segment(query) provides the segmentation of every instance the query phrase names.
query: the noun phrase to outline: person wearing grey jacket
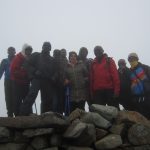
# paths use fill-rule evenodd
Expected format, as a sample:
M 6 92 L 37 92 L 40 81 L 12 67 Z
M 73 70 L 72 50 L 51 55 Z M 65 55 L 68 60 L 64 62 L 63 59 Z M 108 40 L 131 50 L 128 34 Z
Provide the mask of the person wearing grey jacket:
M 77 57 L 77 56 L 76 52 L 72 51 L 69 54 L 69 63 L 66 69 L 65 84 L 70 86 L 70 111 L 72 111 L 76 109 L 77 108 L 83 109 L 84 111 L 85 102 L 87 98 L 87 91 L 88 93 L 86 86 L 87 86 L 88 78 L 88 73 L 87 68 L 82 64 L 84 63 L 78 62 Z

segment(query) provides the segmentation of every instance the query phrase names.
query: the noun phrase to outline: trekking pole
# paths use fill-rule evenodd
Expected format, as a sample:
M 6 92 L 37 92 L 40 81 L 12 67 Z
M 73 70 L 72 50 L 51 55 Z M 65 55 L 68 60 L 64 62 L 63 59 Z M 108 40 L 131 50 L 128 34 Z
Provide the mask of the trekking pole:
M 37 109 L 36 102 L 33 104 L 35 104 L 35 108 L 36 114 L 37 116 Z
M 65 114 L 67 117 L 70 113 L 70 97 L 69 99 L 70 94 L 70 90 L 69 86 L 66 86 L 66 92 L 65 90 L 66 94 L 65 105 Z

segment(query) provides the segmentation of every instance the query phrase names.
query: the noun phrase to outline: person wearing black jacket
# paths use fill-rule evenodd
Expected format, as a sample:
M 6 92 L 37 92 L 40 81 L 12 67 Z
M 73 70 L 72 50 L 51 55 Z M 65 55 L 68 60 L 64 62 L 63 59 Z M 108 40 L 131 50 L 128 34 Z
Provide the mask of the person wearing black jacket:
M 50 42 L 44 42 L 43 44 L 41 53 L 37 52 L 33 53 L 28 61 L 27 67 L 29 75 L 29 76 L 31 79 L 31 86 L 29 92 L 26 97 L 25 100 L 20 109 L 20 115 L 28 115 L 31 113 L 31 109 L 33 104 L 35 101 L 38 94 L 39 90 L 41 91 L 41 113 L 52 111 L 53 97 L 53 86 L 54 82 L 53 77 L 55 73 L 55 68 L 54 61 L 53 57 L 50 56 L 51 46 Z
M 123 106 L 125 110 L 133 110 L 133 106 L 134 107 L 132 103 L 131 96 L 131 87 L 130 89 L 131 85 L 130 76 L 131 72 L 129 68 L 126 65 L 126 61 L 123 59 L 119 59 L 118 64 L 119 67 L 118 70 L 120 81 L 120 94 L 118 100 L 119 98 L 119 103 Z

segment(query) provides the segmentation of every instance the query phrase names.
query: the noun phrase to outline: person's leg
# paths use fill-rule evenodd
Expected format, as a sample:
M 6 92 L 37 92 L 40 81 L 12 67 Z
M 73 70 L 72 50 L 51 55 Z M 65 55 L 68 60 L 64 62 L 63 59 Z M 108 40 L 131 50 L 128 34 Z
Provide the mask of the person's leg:
M 31 82 L 31 87 L 30 85 L 29 91 L 24 100 L 20 108 L 20 115 L 29 115 L 31 112 L 33 103 L 35 102 L 37 96 L 40 89 L 40 81 L 36 79 L 33 79 Z
M 53 111 L 53 97 L 54 91 L 53 93 L 54 89 L 51 84 L 52 83 L 47 80 L 42 80 L 41 83 L 41 113 L 44 113 L 49 111 Z
M 4 83 L 5 97 L 6 106 L 8 117 L 13 117 L 13 105 L 12 90 L 12 84 L 11 80 L 7 80 L 5 79 Z
M 119 106 L 119 102 L 118 98 L 114 98 L 113 95 L 114 97 L 114 91 L 111 89 L 107 89 L 109 90 L 105 90 L 105 97 L 107 102 L 106 102 L 109 106 L 113 106 L 119 109 L 120 109 Z
M 98 90 L 94 92 L 92 103 L 93 104 L 106 105 L 106 103 L 104 95 L 104 91 L 100 90 Z

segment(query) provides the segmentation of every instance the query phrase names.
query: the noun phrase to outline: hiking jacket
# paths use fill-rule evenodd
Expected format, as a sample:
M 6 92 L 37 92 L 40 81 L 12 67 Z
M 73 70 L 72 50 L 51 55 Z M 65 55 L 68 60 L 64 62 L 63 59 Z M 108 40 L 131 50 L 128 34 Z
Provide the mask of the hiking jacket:
M 33 52 L 35 53 L 32 53 L 29 59 L 28 58 L 26 69 L 27 67 L 28 74 L 31 80 L 33 78 L 42 79 L 46 79 L 51 81 L 55 80 L 53 79 L 55 71 L 55 66 L 53 57 L 49 56 L 51 55 L 46 55 L 42 53 L 38 52 Z
M 4 74 L 4 78 L 5 80 L 9 80 L 10 78 L 10 65 L 14 57 L 10 59 L 9 57 L 7 58 L 6 58 L 1 61 L 0 68 L 0 79 L 1 79 L 3 74 Z
M 127 67 L 123 68 L 125 69 L 121 69 L 119 68 L 118 70 L 120 82 L 120 95 L 122 95 L 131 94 L 131 90 L 130 86 L 131 88 L 131 83 L 130 76 L 131 72 L 129 68 Z
M 10 76 L 12 80 L 17 82 L 21 84 L 29 84 L 29 80 L 28 76 L 27 71 L 24 66 L 25 62 L 26 64 L 26 59 L 22 52 L 21 52 L 17 54 L 13 60 L 10 66 Z
M 132 94 L 134 95 L 141 96 L 139 95 L 144 95 L 144 87 L 143 83 L 145 82 L 149 82 L 150 80 L 150 67 L 146 65 L 139 62 L 137 66 L 133 68 L 130 68 L 131 72 L 130 78 L 131 82 L 131 86 Z
M 101 62 L 99 63 L 96 58 L 94 60 L 91 66 L 90 76 L 90 80 L 91 90 L 93 92 L 97 90 L 113 89 L 115 94 L 119 95 L 120 87 L 120 82 L 117 69 L 116 66 L 116 65 L 113 59 L 105 56 L 103 56 Z
M 87 87 L 86 89 L 88 77 L 88 72 L 86 68 L 83 64 L 84 63 L 78 63 L 74 66 L 70 66 L 72 65 L 70 64 L 69 63 L 66 69 L 65 78 L 69 80 L 70 82 L 70 100 L 73 101 L 77 102 L 81 101 L 85 101 L 87 97 Z

